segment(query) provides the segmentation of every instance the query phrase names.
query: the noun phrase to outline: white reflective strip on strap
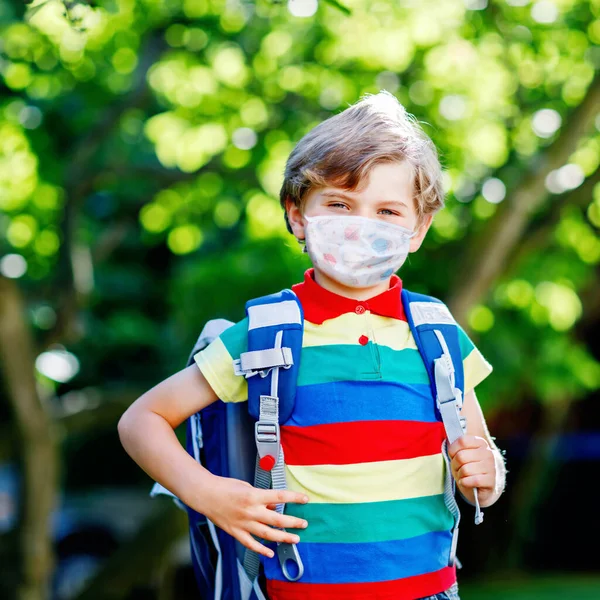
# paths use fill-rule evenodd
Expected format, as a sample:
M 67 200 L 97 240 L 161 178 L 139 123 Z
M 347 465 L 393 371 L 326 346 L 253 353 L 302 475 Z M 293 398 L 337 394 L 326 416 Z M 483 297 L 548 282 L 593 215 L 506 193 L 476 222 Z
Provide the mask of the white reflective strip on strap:
M 174 494 L 157 482 L 155 482 L 151 490 L 150 495 L 151 497 L 155 497 L 159 495 L 165 495 L 175 499 L 178 498 Z
M 213 543 L 217 551 L 218 555 L 217 563 L 215 571 L 215 587 L 214 600 L 221 600 L 222 594 L 223 579 L 222 564 L 222 554 L 216 530 L 215 525 L 207 518 L 207 522 Z
M 165 495 L 171 498 L 178 508 L 187 513 L 186 507 L 180 499 L 167 489 L 157 482 L 153 486 L 149 495 L 153 498 L 159 495 Z
M 200 420 L 200 416 L 197 412 L 190 417 L 190 425 L 192 440 L 193 456 L 196 461 L 200 463 L 200 449 L 203 445 L 203 438 L 201 425 Z
M 241 600 L 249 600 L 253 588 L 252 583 L 248 577 L 242 565 L 239 560 L 236 560 L 238 573 L 238 577 L 240 584 L 240 588 Z
M 251 306 L 248 310 L 249 324 L 249 330 L 281 324 L 294 323 L 301 324 L 301 314 L 297 302 L 291 300 L 278 303 Z
M 410 302 L 410 311 L 412 315 L 415 326 L 426 324 L 457 324 L 446 305 L 433 302 Z
M 442 357 L 446 362 L 450 379 L 451 385 L 453 388 L 455 384 L 455 369 L 450 352 L 442 332 L 438 330 L 434 330 L 434 334 L 435 334 L 439 342 L 442 349 Z
M 240 364 L 242 372 L 256 371 L 260 371 L 276 367 L 283 367 L 293 365 L 293 360 L 291 348 L 283 347 L 246 352 L 240 355 Z
M 262 591 L 259 585 L 258 579 L 255 579 L 253 586 L 253 589 L 255 593 L 258 600 L 267 600 Z

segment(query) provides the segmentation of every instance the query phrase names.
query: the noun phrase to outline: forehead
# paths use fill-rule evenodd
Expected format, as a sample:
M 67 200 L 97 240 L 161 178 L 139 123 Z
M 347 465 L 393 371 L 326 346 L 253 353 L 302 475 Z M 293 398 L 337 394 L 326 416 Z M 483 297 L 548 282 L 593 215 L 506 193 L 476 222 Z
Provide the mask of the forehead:
M 400 162 L 381 163 L 375 165 L 361 183 L 357 191 L 364 190 L 386 190 L 390 191 L 394 189 L 400 192 L 411 190 L 413 186 L 414 172 L 412 165 L 406 161 Z
M 331 185 L 316 189 L 317 195 L 321 197 L 339 193 L 357 200 L 371 202 L 390 201 L 405 202 L 413 198 L 414 186 L 414 169 L 409 162 L 397 162 L 375 164 L 356 189 L 351 191 Z

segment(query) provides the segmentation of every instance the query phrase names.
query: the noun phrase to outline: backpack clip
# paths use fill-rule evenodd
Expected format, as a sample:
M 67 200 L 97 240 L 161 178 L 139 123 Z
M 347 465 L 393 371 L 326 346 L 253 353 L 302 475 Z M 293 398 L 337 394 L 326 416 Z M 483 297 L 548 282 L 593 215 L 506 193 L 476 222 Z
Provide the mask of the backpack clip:
M 260 398 L 261 414 L 261 418 L 255 422 L 255 438 L 259 464 L 260 468 L 266 471 L 271 471 L 278 461 L 280 450 L 280 429 L 277 420 L 278 398 L 276 397 L 262 395 Z
M 434 360 L 434 372 L 437 396 L 436 397 L 437 408 L 441 411 L 441 406 L 451 402 L 455 403 L 457 412 L 462 409 L 463 402 L 463 398 L 461 390 L 454 386 L 454 373 L 448 371 L 448 365 L 445 354 L 439 358 Z
M 291 348 L 285 347 L 276 347 L 268 349 L 246 352 L 241 354 L 239 359 L 234 360 L 233 364 L 235 375 L 243 376 L 247 379 L 257 374 L 263 378 L 267 377 L 272 369 L 277 368 L 289 369 L 294 364 L 292 352 Z
M 285 577 L 290 581 L 296 581 L 302 577 L 304 570 L 304 566 L 300 558 L 296 544 L 291 544 L 283 542 L 277 544 L 277 553 L 280 565 Z M 295 576 L 292 576 L 289 572 L 287 565 L 288 561 L 295 563 L 297 568 L 297 572 Z

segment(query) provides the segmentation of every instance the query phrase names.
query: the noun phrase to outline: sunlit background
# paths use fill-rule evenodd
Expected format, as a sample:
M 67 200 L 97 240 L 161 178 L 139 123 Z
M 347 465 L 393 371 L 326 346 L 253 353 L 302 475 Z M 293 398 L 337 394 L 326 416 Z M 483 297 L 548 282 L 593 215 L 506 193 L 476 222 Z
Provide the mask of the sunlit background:
M 0 4 L 0 584 L 1 599 L 194 599 L 184 517 L 169 501 L 148 498 L 151 481 L 123 452 L 115 429 L 120 413 L 143 392 L 182 367 L 203 324 L 212 317 L 241 319 L 245 300 L 300 281 L 308 261 L 286 230 L 278 200 L 285 160 L 297 141 L 314 126 L 367 94 L 385 89 L 395 94 L 437 145 L 444 170 L 447 207 L 438 214 L 420 252 L 400 272 L 406 287 L 442 297 L 496 370 L 477 390 L 492 434 L 507 454 L 508 490 L 476 528 L 465 504 L 459 548 L 462 599 L 600 599 L 597 541 L 600 533 L 594 490 L 600 474 L 600 184 L 600 0 L 257 0 L 36 0 L 31 4 L 7 0 Z

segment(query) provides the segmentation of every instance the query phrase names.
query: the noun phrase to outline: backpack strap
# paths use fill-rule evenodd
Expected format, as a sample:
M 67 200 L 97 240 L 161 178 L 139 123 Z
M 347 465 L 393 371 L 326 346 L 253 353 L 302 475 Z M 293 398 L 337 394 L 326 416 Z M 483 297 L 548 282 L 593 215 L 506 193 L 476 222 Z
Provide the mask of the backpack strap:
M 257 450 L 254 484 L 256 488 L 286 490 L 284 455 L 280 440 L 280 423 L 287 421 L 293 412 L 302 344 L 304 318 L 301 304 L 293 291 L 286 290 L 246 302 L 246 311 L 248 318 L 248 351 L 242 354 L 234 363 L 236 373 L 248 379 L 248 410 L 255 420 L 255 438 Z M 295 544 L 277 543 L 277 554 L 285 577 L 291 581 L 299 579 L 303 573 L 303 565 Z M 261 559 L 257 553 L 246 550 L 243 566 L 252 582 L 258 574 Z M 276 504 L 276 511 L 283 514 L 284 503 Z M 295 563 L 294 574 L 288 570 L 288 562 Z
M 446 505 L 455 518 L 455 522 L 450 559 L 450 565 L 455 564 L 460 512 L 454 496 L 455 484 L 451 474 L 448 446 L 464 435 L 466 428 L 466 421 L 460 414 L 463 402 L 464 388 L 464 375 L 457 323 L 444 303 L 433 297 L 402 289 L 403 306 L 412 333 L 428 373 L 433 396 L 436 400 L 436 406 L 444 426 L 447 438 L 444 442 L 443 453 L 446 464 L 446 477 L 444 494 Z M 474 492 L 476 509 L 475 514 L 475 524 L 481 524 L 483 517 L 478 500 L 477 488 Z

